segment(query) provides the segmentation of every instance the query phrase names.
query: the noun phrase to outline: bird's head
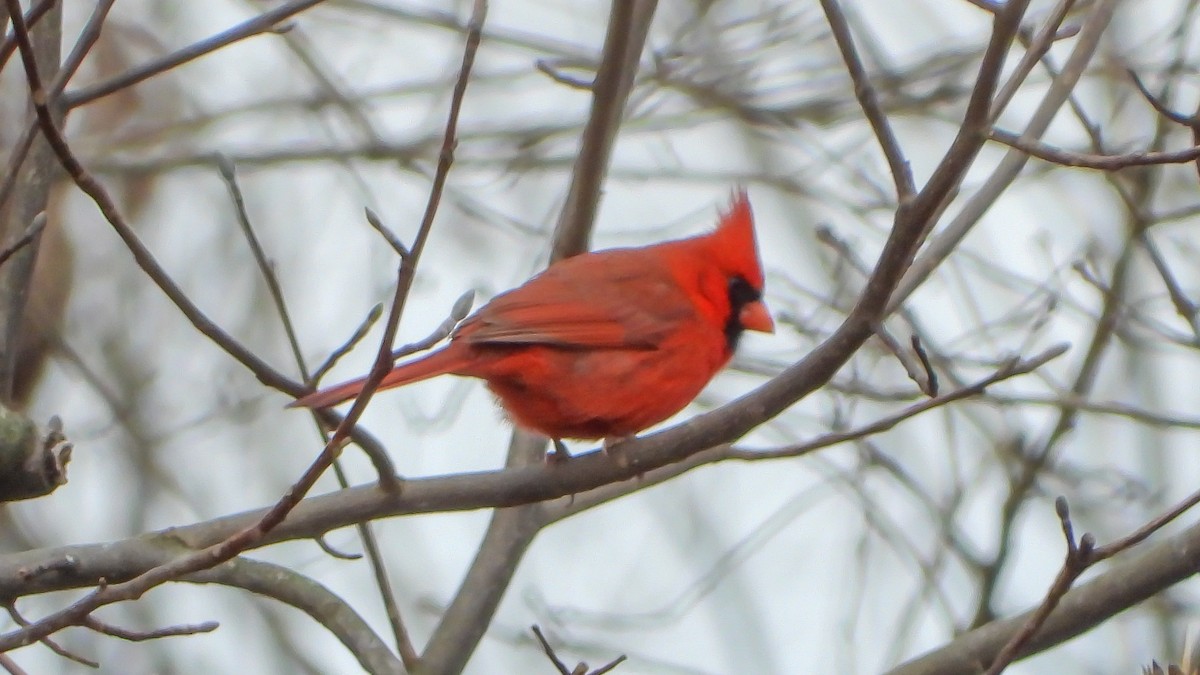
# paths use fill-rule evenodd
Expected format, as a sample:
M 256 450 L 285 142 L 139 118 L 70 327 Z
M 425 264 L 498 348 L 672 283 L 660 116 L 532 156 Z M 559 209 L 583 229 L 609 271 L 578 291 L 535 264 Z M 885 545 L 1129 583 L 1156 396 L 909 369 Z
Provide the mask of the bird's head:
M 711 256 L 727 279 L 727 289 L 732 312 L 725 330 L 733 343 L 742 329 L 770 333 L 774 333 L 774 323 L 770 313 L 762 299 L 764 288 L 764 278 L 756 238 L 752 213 L 748 197 L 744 190 L 739 190 L 734 193 L 729 209 L 721 214 L 717 229 L 706 237 Z

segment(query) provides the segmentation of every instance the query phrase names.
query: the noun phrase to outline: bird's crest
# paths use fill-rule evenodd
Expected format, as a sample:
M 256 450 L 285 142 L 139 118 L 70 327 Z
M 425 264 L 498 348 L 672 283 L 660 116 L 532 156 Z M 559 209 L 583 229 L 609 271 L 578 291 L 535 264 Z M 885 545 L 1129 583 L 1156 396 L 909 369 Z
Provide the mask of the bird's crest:
M 747 193 L 742 189 L 738 189 L 733 195 L 728 210 L 721 213 L 717 229 L 708 236 L 713 245 L 713 253 L 721 266 L 727 273 L 742 277 L 756 290 L 761 291 L 764 285 L 764 277 L 757 245 L 752 212 Z

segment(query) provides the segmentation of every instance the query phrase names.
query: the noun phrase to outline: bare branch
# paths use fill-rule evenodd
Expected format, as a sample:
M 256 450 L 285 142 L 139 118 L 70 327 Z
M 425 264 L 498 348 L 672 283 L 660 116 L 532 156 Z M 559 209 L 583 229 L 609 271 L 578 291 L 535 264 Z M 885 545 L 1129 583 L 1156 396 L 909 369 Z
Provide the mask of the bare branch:
M 1141 244 L 1148 254 L 1156 270 L 1163 281 L 1177 314 L 1187 322 L 1191 328 L 1196 342 L 1200 345 L 1200 310 L 1195 303 L 1191 301 L 1181 284 L 1166 262 L 1156 242 L 1151 238 L 1147 232 L 1143 232 L 1141 236 Z
M 344 600 L 317 582 L 280 565 L 243 558 L 235 558 L 223 564 L 187 577 L 183 580 L 195 583 L 212 583 L 239 588 L 288 604 L 306 613 L 331 633 L 353 654 L 365 671 L 374 675 L 393 675 L 406 672 L 404 664 L 396 658 L 367 622 Z
M 217 622 L 211 621 L 193 625 L 177 625 L 146 631 L 136 631 L 112 625 L 90 616 L 83 621 L 82 626 L 102 634 L 128 641 L 137 642 L 171 637 L 186 636 L 215 631 L 220 626 Z
M 320 382 L 330 369 L 334 367 L 339 360 L 351 351 L 367 334 L 382 315 L 383 303 L 377 303 L 346 341 L 331 353 L 312 374 L 311 379 L 313 383 Z
M 64 109 L 71 109 L 87 104 L 165 72 L 246 38 L 273 32 L 281 22 L 324 1 L 322 0 L 293 0 L 246 21 L 226 31 L 150 62 L 128 72 L 84 89 L 69 92 L 61 98 Z
M 0 251 L 0 267 L 14 254 L 32 242 L 38 237 L 46 225 L 46 216 L 44 211 L 36 216 L 23 235 Z
M 67 649 L 54 640 L 47 637 L 40 640 L 38 642 L 54 653 L 69 660 L 91 668 L 99 668 L 100 664 L 96 661 L 86 658 Z M 18 610 L 14 602 L 9 602 L 4 606 L 7 612 L 17 626 L 28 626 L 29 622 Z
M 1176 123 L 1189 128 L 1194 128 L 1200 124 L 1200 115 L 1186 115 L 1173 110 L 1169 107 L 1149 90 L 1134 70 L 1127 71 L 1135 86 L 1152 108 L 1168 119 Z
M 36 25 L 45 14 L 55 5 L 57 0 L 41 0 L 26 13 L 23 20 L 28 29 Z M 0 70 L 2 70 L 18 47 L 14 31 L 4 36 L 0 44 Z M 8 18 L 9 14 L 5 10 L 4 18 Z
M 446 319 L 426 337 L 418 341 L 395 348 L 392 352 L 392 360 L 398 359 L 411 354 L 429 349 L 450 335 L 454 329 L 470 312 L 474 299 L 474 291 L 468 291 L 459 296 L 452 306 L 451 310 Z
M 822 448 L 862 438 L 889 430 L 904 421 L 932 409 L 983 393 L 987 387 L 1004 380 L 1032 372 L 1066 352 L 1068 345 L 1061 344 L 1033 357 L 1023 360 L 1015 360 L 994 374 L 967 387 L 919 402 L 895 414 L 868 425 L 849 431 L 826 434 L 805 443 L 764 451 L 732 449 L 725 453 L 728 458 L 746 460 L 761 460 L 800 456 Z
M 991 133 L 991 139 L 1002 143 L 1028 155 L 1062 166 L 1076 167 L 1108 171 L 1118 171 L 1126 168 L 1156 165 L 1185 163 L 1194 161 L 1200 157 L 1200 145 L 1177 151 L 1145 151 L 1115 155 L 1100 155 L 1068 151 L 1036 141 L 1028 140 L 1022 136 L 995 128 Z
M 537 639 L 547 657 L 555 667 L 561 675 L 572 675 L 572 669 L 569 669 L 559 658 L 553 648 L 543 634 L 539 626 L 535 624 L 531 626 L 531 630 Z
M 1060 39 L 1059 28 L 1075 4 L 1075 0 L 1060 0 L 1036 36 L 1026 41 L 1026 50 L 1013 72 L 997 94 L 992 105 L 991 121 L 995 122 L 1007 107 L 1011 100 L 1037 64 L 1049 51 L 1056 40 Z
M 572 669 L 567 667 L 557 655 L 554 649 L 537 624 L 530 626 L 532 631 L 547 657 L 555 667 L 561 675 L 601 675 L 610 672 L 627 659 L 626 655 L 621 655 L 601 668 L 592 671 L 586 663 L 580 662 Z
M 1072 590 L 1063 592 L 1062 583 L 1057 577 L 1044 604 L 1019 616 L 992 622 L 961 635 L 947 645 L 889 671 L 888 675 L 930 675 L 978 670 L 978 664 L 994 662 L 1015 636 L 1023 635 L 1032 622 L 1038 622 L 1022 648 L 1015 651 L 1015 658 L 1022 658 L 1045 650 L 1078 635 L 1200 570 L 1194 556 L 1187 553 L 1200 543 L 1200 526 L 1194 526 L 1129 560 L 1115 564 L 1100 576 Z M 1149 522 L 1134 533 L 1107 546 L 1090 548 L 1089 565 L 1132 547 L 1163 526 L 1200 502 L 1199 492 L 1188 497 L 1159 517 Z M 1047 601 L 1056 606 L 1049 611 L 1042 611 Z M 1085 549 L 1082 540 L 1077 546 L 1078 551 Z
M 1091 558 L 1095 545 L 1094 537 L 1087 533 L 1076 543 L 1066 498 L 1059 496 L 1056 501 L 1056 508 L 1067 544 L 1067 551 L 1064 563 L 1041 604 L 1020 630 L 1016 632 L 1004 646 L 988 668 L 985 675 L 1000 675 L 1035 635 L 1078 577 L 1091 563 Z
M 938 268 L 1003 192 L 1010 186 L 1027 162 L 1027 154 L 1014 150 L 1004 158 L 978 191 L 971 197 L 949 224 L 931 240 L 906 274 L 889 303 L 889 310 L 899 306 Z M 1093 56 L 1120 0 L 1099 0 L 1095 4 L 1081 28 L 1074 48 L 1063 69 L 1053 81 L 1022 134 L 1027 139 L 1038 139 L 1046 130 L 1062 105 L 1066 102 Z
M 386 227 L 378 215 L 369 208 L 365 208 L 365 218 L 372 228 L 376 230 L 399 256 L 402 260 L 408 258 L 411 254 L 409 250 L 390 229 Z
M 339 550 L 329 543 L 324 535 L 314 537 L 314 541 L 323 552 L 337 559 L 350 561 L 362 559 L 362 554 L 352 553 L 347 553 Z
M 910 165 L 881 105 L 879 99 L 856 49 L 848 22 L 837 0 L 821 0 L 821 4 L 850 76 L 856 97 L 876 136 L 890 169 L 895 186 L 898 202 L 904 203 L 915 195 L 916 189 Z
M 27 671 L 23 669 L 10 657 L 6 654 L 0 653 L 0 667 L 2 667 L 11 675 L 28 675 Z M 94 667 L 98 667 L 97 663 Z

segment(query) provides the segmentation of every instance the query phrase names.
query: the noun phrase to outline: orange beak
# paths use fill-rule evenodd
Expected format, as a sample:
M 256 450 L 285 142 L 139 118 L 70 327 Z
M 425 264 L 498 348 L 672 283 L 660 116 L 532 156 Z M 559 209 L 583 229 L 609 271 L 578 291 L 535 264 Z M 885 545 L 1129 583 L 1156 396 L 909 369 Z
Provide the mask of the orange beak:
M 741 308 L 738 319 L 744 329 L 767 333 L 774 333 L 775 328 L 773 319 L 765 303 L 760 300 L 749 303 Z

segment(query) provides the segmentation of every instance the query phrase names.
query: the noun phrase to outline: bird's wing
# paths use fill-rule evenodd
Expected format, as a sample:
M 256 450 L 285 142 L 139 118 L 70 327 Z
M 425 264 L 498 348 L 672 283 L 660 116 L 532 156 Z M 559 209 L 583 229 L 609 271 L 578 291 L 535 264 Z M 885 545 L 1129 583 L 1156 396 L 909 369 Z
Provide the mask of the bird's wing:
M 695 310 L 678 285 L 663 268 L 661 263 L 636 248 L 603 252 L 562 261 L 520 287 L 496 297 L 463 325 L 457 336 L 474 344 L 542 344 L 570 348 L 654 349 L 682 321 L 694 316 Z

